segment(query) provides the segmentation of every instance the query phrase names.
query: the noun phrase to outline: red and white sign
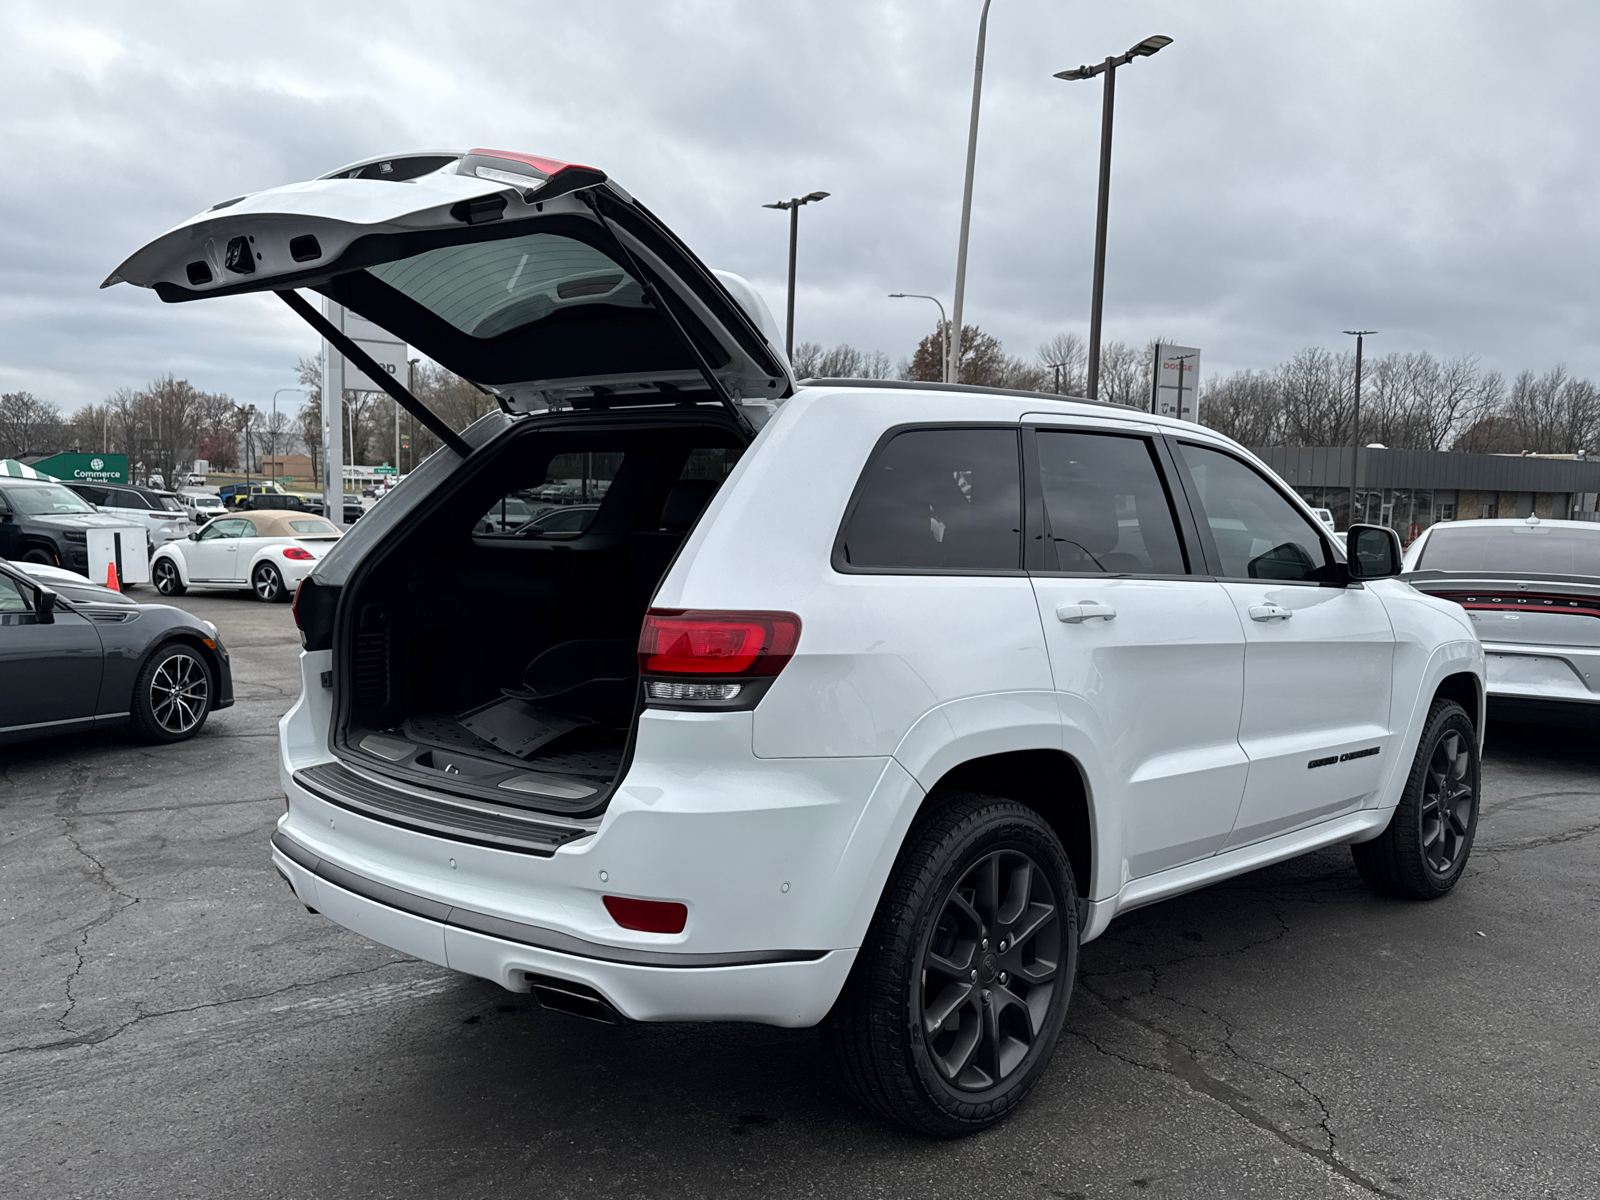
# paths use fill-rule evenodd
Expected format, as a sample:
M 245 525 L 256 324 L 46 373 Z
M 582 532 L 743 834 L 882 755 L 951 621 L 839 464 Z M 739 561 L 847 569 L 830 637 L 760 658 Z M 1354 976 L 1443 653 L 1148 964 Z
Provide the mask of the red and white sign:
M 1155 348 L 1155 358 L 1153 363 L 1151 409 L 1153 413 L 1189 421 L 1196 421 L 1199 401 L 1200 353 L 1198 348 L 1159 344 Z

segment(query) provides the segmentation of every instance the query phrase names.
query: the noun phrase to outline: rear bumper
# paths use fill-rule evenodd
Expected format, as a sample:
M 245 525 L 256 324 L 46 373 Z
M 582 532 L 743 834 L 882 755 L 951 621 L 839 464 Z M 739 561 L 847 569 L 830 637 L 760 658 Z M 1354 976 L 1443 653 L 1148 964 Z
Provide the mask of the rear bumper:
M 637 1021 L 740 1020 L 790 1027 L 812 1026 L 827 1014 L 855 959 L 855 950 L 754 952 L 714 955 L 628 949 L 589 942 L 561 932 L 445 904 L 395 888 L 326 861 L 281 831 L 272 837 L 272 861 L 303 903 L 356 933 L 429 962 L 493 981 L 510 991 L 529 992 L 531 976 L 564 980 L 594 989 L 622 1015 Z
M 1600 648 L 1484 642 L 1487 669 L 1486 690 L 1489 701 L 1532 701 L 1600 706 Z

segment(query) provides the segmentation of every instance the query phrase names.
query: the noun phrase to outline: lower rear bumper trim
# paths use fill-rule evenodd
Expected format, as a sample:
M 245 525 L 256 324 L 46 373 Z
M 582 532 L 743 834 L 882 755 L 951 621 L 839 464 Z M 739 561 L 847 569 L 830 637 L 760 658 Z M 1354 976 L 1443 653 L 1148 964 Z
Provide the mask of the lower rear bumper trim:
M 752 951 L 711 954 L 626 949 L 595 943 L 562 932 L 441 903 L 383 884 L 324 860 L 279 830 L 272 835 L 272 845 L 298 866 L 336 886 L 374 902 L 445 925 L 552 952 L 624 965 L 686 969 L 731 967 L 818 961 L 830 952 L 821 950 L 790 950 Z

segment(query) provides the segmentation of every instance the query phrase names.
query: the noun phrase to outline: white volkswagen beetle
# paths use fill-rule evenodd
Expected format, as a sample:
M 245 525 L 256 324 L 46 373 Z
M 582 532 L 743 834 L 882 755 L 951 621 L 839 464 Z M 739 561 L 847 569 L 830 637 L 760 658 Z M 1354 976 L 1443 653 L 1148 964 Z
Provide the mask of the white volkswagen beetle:
M 338 538 L 341 530 L 324 518 L 297 511 L 259 510 L 215 519 L 185 540 L 169 543 L 156 552 L 151 563 L 151 578 L 162 596 L 181 596 L 190 586 L 249 587 L 259 600 L 270 602 L 289 599 L 299 582 Z

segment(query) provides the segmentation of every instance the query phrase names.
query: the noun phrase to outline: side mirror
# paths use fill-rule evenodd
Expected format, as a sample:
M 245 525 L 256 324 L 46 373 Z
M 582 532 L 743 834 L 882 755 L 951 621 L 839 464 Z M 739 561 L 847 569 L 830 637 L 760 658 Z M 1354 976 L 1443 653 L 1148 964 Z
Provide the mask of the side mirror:
M 1392 577 L 1400 574 L 1403 554 L 1398 535 L 1387 527 L 1371 525 L 1352 525 L 1347 534 L 1347 560 L 1351 580 L 1369 580 Z
M 188 540 L 195 541 L 199 540 L 199 531 L 191 531 L 187 536 Z
M 41 586 L 35 590 L 34 603 L 35 616 L 39 624 L 53 624 L 55 619 L 55 606 L 58 594 L 52 590 Z

